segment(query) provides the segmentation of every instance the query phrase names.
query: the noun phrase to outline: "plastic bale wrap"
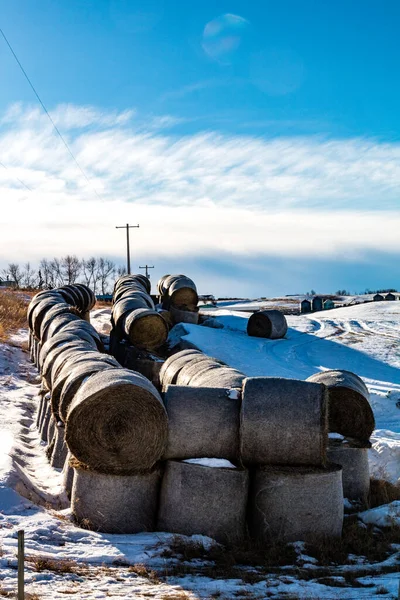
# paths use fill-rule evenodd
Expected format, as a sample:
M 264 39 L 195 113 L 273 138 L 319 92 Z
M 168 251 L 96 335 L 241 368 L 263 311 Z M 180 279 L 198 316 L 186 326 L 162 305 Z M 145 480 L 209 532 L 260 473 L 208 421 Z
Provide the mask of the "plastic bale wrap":
M 135 347 L 149 351 L 156 349 L 166 342 L 168 335 L 168 327 L 165 321 L 157 311 L 146 308 L 138 308 L 133 310 L 125 317 L 123 326 L 125 335 Z
M 244 537 L 246 530 L 246 510 L 249 478 L 247 470 L 205 466 L 186 462 L 172 461 L 167 461 L 161 488 L 160 504 L 158 518 L 158 531 L 164 531 L 186 535 L 200 534 L 209 536 L 223 543 L 240 543 Z
M 167 370 L 172 366 L 172 363 L 184 356 L 195 355 L 204 355 L 199 350 L 191 349 L 186 349 L 179 352 L 175 353 L 166 359 L 160 370 L 160 382 L 163 383 L 163 379 Z
M 53 367 L 55 362 L 57 358 L 63 354 L 67 355 L 78 350 L 83 352 L 89 348 L 87 341 L 77 339 L 58 346 L 54 348 L 48 353 L 44 362 L 41 370 L 41 374 L 47 385 L 50 390 L 51 388 L 51 376 Z
M 190 385 L 191 380 L 196 374 L 209 368 L 213 368 L 222 364 L 221 362 L 209 357 L 205 355 L 201 355 L 197 356 L 192 356 L 185 366 L 180 370 L 176 379 L 176 385 L 182 386 L 185 385 Z
M 93 470 L 113 474 L 127 474 L 136 470 L 150 469 L 162 456 L 166 448 L 168 430 L 166 410 L 156 389 L 147 379 L 137 373 L 124 369 L 115 368 L 94 374 L 82 384 L 69 407 L 66 424 L 66 443 L 73 456 Z
M 343 370 L 331 370 L 315 374 L 307 379 L 307 381 L 321 383 L 325 385 L 329 391 L 329 431 L 339 433 L 346 437 L 358 439 L 367 442 L 369 439 L 375 427 L 375 421 L 372 409 L 369 403 L 369 392 L 361 378 L 351 372 Z
M 249 501 L 249 525 L 252 536 L 265 545 L 277 542 L 290 542 L 301 541 L 312 543 L 340 537 L 342 532 L 343 514 L 342 468 L 338 465 L 328 465 L 327 469 L 312 467 L 259 466 L 252 473 Z
M 285 336 L 288 328 L 285 316 L 279 310 L 266 310 L 253 313 L 250 317 L 247 324 L 247 332 L 249 336 L 273 339 L 279 339 Z
M 131 534 L 146 531 L 154 531 L 155 527 L 161 476 L 161 470 L 157 467 L 150 471 L 125 476 L 99 473 L 82 468 L 74 468 L 74 479 L 72 488 L 71 507 L 75 520 L 87 528 L 101 532 L 119 534 Z
M 94 340 L 96 347 L 99 352 L 104 352 L 104 346 L 102 341 L 100 335 L 93 326 L 89 323 L 80 318 L 77 320 L 75 320 L 61 324 L 54 332 L 53 335 L 57 334 L 59 332 L 67 332 L 71 334 L 77 335 L 80 339 L 87 339 L 89 338 Z
M 205 370 L 199 371 L 199 373 L 191 378 L 190 383 L 191 386 L 200 387 L 212 387 L 238 389 L 242 389 L 243 382 L 246 377 L 242 372 L 230 367 L 216 364 L 215 366 L 210 366 Z
M 191 359 L 195 357 L 195 356 L 200 357 L 205 356 L 201 352 L 194 350 L 184 350 L 186 351 L 180 352 L 166 360 L 163 366 L 160 371 L 160 379 L 163 391 L 166 389 L 167 385 L 175 384 L 180 371 L 186 366 L 190 363 Z
M 356 501 L 364 505 L 366 504 L 370 488 L 370 477 L 368 457 L 368 447 L 357 447 L 345 442 L 333 440 L 329 440 L 329 443 L 327 452 L 328 460 L 341 466 L 343 470 L 342 474 L 343 492 L 344 497 L 352 501 Z
M 328 439 L 327 414 L 328 404 L 328 394 L 324 385 L 289 379 L 259 377 L 245 379 L 243 388 L 241 414 L 241 456 L 244 464 L 307 465 L 324 465 L 326 461 L 326 451 Z
M 91 349 L 96 349 L 96 345 L 92 337 L 90 336 L 79 337 L 76 335 L 67 331 L 65 331 L 56 335 L 52 338 L 48 340 L 41 346 L 38 359 L 38 368 L 41 373 L 46 360 L 49 353 L 56 348 L 72 342 L 79 342 L 85 341 Z
M 235 462 L 239 460 L 239 431 L 240 399 L 238 394 L 231 398 L 229 389 L 211 388 L 195 388 L 188 386 L 179 386 L 169 385 L 164 396 L 164 401 L 168 416 L 168 444 L 164 455 L 164 459 L 187 459 L 195 456 L 199 458 L 208 457 L 223 458 Z

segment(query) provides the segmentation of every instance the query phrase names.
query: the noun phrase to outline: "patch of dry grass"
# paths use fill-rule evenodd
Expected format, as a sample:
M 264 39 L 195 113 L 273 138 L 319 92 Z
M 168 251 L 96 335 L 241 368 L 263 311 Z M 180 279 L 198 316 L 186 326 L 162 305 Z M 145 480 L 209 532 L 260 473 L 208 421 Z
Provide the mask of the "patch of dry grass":
M 66 559 L 58 560 L 40 556 L 26 556 L 26 562 L 30 563 L 36 572 L 50 571 L 54 573 L 63 574 L 71 573 L 82 576 L 83 575 L 88 575 L 89 569 L 86 565 L 80 564 L 74 561 Z
M 137 564 L 129 567 L 128 571 L 131 573 L 134 573 L 139 576 L 147 579 L 151 582 L 155 584 L 160 584 L 161 582 L 157 573 L 157 572 L 148 568 L 143 564 Z
M 15 291 L 5 290 L 0 290 L 0 342 L 4 342 L 9 339 L 10 335 L 22 328 L 27 326 L 26 316 L 28 304 L 28 299 Z
M 368 502 L 369 508 L 374 508 L 400 499 L 400 486 L 391 483 L 382 479 L 370 479 L 370 492 Z

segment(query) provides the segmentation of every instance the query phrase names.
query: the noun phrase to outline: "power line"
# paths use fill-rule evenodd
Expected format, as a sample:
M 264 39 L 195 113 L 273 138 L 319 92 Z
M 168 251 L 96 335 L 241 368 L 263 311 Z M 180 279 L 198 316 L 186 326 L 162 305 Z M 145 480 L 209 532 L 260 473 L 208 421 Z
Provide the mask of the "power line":
M 116 226 L 117 229 L 126 229 L 126 234 L 127 254 L 127 272 L 129 275 L 131 271 L 130 254 L 130 248 L 129 233 L 129 229 L 132 228 L 139 228 L 139 225 L 133 226 L 127 224 L 124 226 Z
M 49 112 L 44 104 L 30 79 L 18 58 L 11 45 L 4 33 L 0 27 L 0 32 L 25 77 L 39 102 L 50 121 L 54 129 L 62 141 L 64 145 L 67 150 L 82 174 L 85 178 L 96 194 L 100 200 L 100 197 L 96 190 L 83 169 L 80 165 L 66 141 L 53 120 Z
M 154 268 L 154 266 L 150 266 L 146 264 L 145 266 L 139 266 L 139 269 L 145 269 L 145 273 L 147 278 L 150 279 L 150 274 L 148 270 Z
M 28 190 L 28 191 L 32 192 L 32 189 L 28 186 L 19 178 L 15 176 L 14 176 L 16 180 Z M 6 171 L 10 171 L 9 170 L 6 165 L 2 162 L 0 160 L 0 164 Z

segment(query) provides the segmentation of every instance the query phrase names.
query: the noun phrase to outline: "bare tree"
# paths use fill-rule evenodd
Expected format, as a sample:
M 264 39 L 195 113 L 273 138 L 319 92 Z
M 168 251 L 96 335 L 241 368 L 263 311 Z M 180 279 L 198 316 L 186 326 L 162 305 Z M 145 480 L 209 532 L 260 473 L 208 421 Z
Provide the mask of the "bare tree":
M 61 271 L 64 281 L 69 285 L 75 283 L 78 277 L 81 270 L 81 261 L 74 255 L 67 255 L 61 259 Z
M 23 273 L 20 268 L 20 266 L 16 263 L 10 263 L 7 268 L 3 272 L 7 279 L 9 279 L 15 282 L 17 287 L 20 287 L 23 277 Z
M 98 259 L 98 271 L 99 279 L 101 286 L 101 290 L 103 295 L 107 294 L 108 285 L 110 276 L 114 275 L 116 266 L 114 262 L 108 259 L 101 258 Z
M 53 278 L 51 262 L 44 258 L 40 262 L 39 267 L 42 280 L 42 286 L 46 289 L 50 289 L 55 287 L 54 276 Z
M 36 271 L 31 267 L 30 262 L 28 262 L 24 265 L 24 269 L 22 273 L 22 280 L 24 287 L 28 288 L 32 288 L 35 287 L 36 283 Z
M 82 268 L 82 272 L 85 284 L 93 289 L 93 291 L 96 295 L 96 285 L 98 280 L 97 276 L 98 264 L 97 260 L 94 256 L 86 260 L 84 258 L 81 262 Z
M 63 277 L 61 265 L 61 261 L 57 258 L 54 258 L 49 264 L 50 274 L 50 279 L 51 283 L 50 287 L 54 288 L 63 285 L 64 281 L 63 282 Z

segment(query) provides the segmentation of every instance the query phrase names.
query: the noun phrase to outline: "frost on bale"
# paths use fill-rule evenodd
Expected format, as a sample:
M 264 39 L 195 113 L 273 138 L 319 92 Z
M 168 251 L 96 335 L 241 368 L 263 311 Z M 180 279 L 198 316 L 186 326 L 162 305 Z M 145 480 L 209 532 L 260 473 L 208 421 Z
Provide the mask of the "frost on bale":
M 79 467 L 72 461 L 74 468 L 74 476 L 72 489 L 71 508 L 75 519 L 79 524 L 96 531 L 118 534 L 129 534 L 147 531 L 153 531 L 155 527 L 161 472 L 159 466 L 148 472 L 132 474 L 128 476 L 98 473 Z
M 248 320 L 247 327 L 247 332 L 249 336 L 264 338 L 275 339 L 283 338 L 287 332 L 287 322 L 285 316 L 279 310 L 267 310 L 263 311 L 259 311 L 252 314 Z
M 169 427 L 167 448 L 164 455 L 164 459 L 187 459 L 193 457 L 208 457 L 223 458 L 233 461 L 237 461 L 239 457 L 239 424 L 240 398 L 229 399 L 229 389 L 211 388 L 195 388 L 188 386 L 179 386 L 169 385 L 166 390 L 164 401 L 167 410 Z
M 126 369 L 118 368 L 96 373 L 81 385 L 69 408 L 66 423 L 66 442 L 70 451 L 78 460 L 92 469 L 103 473 L 126 474 L 139 470 L 151 468 L 161 457 L 165 449 L 167 440 L 167 413 L 156 388 L 144 377 Z
M 328 465 L 327 469 L 314 467 L 264 466 L 257 467 L 252 474 L 249 501 L 249 526 L 251 535 L 265 546 L 278 541 L 285 542 L 304 541 L 310 543 L 341 537 L 343 520 L 342 468 L 338 465 Z
M 329 431 L 342 434 L 344 436 L 353 438 L 367 442 L 369 439 L 375 427 L 375 421 L 372 409 L 369 403 L 369 392 L 362 379 L 353 373 L 345 370 L 329 370 L 314 375 L 308 378 L 307 381 L 321 383 L 327 387 L 329 392 Z
M 324 465 L 326 461 L 327 433 L 327 410 L 328 398 L 326 389 L 324 385 L 296 380 L 277 378 L 246 378 L 243 388 L 241 414 L 241 456 L 244 464 L 259 464 Z
M 167 461 L 161 488 L 160 504 L 158 519 L 158 530 L 187 535 L 200 534 L 209 536 L 223 543 L 240 543 L 244 538 L 246 527 L 246 509 L 248 494 L 248 482 L 249 478 L 247 470 L 235 468 L 220 468 L 185 462 Z

